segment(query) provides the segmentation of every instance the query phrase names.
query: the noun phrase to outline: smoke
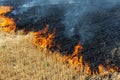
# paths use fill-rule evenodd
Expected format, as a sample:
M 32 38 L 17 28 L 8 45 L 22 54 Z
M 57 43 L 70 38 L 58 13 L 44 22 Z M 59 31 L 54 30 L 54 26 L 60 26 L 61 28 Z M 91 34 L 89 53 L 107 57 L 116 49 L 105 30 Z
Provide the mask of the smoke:
M 86 17 L 90 15 L 89 14 L 100 12 L 101 12 L 101 14 L 110 9 L 114 7 L 119 4 L 120 1 L 116 0 L 112 1 L 114 0 L 103 0 L 105 1 L 99 0 L 86 0 L 82 1 L 78 4 L 74 5 L 72 8 L 68 9 L 64 16 L 65 16 L 63 22 L 65 24 L 66 28 L 65 35 L 69 37 L 75 36 L 73 35 L 79 34 L 81 38 L 81 42 L 85 43 L 84 42 L 84 41 L 89 40 L 93 38 L 96 31 L 94 31 L 99 29 L 96 29 L 92 23 L 92 20 L 88 17 Z M 77 29 L 77 33 L 76 32 Z
M 70 38 L 75 35 L 79 35 L 82 43 L 83 43 L 87 40 L 93 39 L 91 38 L 95 36 L 94 35 L 97 29 L 96 28 L 92 23 L 92 21 L 89 17 L 88 15 L 97 12 L 95 13 L 100 12 L 105 12 L 110 9 L 120 4 L 120 0 L 18 0 L 20 1 L 16 0 L 0 0 L 0 4 L 6 4 L 8 3 L 15 7 L 14 12 L 13 10 L 12 14 L 17 15 L 22 14 L 28 11 L 32 8 L 36 6 L 39 6 L 40 7 L 39 10 L 38 10 L 32 13 L 36 13 L 35 15 L 43 17 L 47 15 L 50 8 L 48 7 L 51 6 L 56 5 L 60 5 L 62 6 L 58 8 L 64 8 L 62 5 L 71 5 L 71 6 L 64 9 L 63 9 L 64 11 L 65 12 L 61 21 L 61 23 L 65 25 L 65 31 L 64 33 L 66 37 Z M 34 17 L 34 14 L 33 15 Z

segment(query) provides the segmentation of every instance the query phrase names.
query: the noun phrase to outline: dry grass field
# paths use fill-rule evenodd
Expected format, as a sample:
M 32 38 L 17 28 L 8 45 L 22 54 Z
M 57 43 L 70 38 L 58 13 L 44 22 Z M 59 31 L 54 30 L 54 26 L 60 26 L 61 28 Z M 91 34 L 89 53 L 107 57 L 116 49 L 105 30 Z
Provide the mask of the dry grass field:
M 40 49 L 39 47 L 35 47 L 33 44 L 33 35 L 34 34 L 30 33 L 26 35 L 22 35 L 20 31 L 19 31 L 16 33 L 9 34 L 1 31 L 0 34 L 0 80 L 120 80 L 120 73 L 109 74 L 104 76 L 97 75 L 95 76 L 88 76 L 83 73 L 85 72 L 79 72 L 74 68 L 67 66 L 67 64 L 63 63 L 62 58 L 62 56 L 58 53 L 60 52 L 52 52 L 46 49 Z
M 82 50 L 82 47 L 79 42 L 79 44 L 75 46 L 75 49 L 73 53 L 69 56 L 62 56 L 60 52 L 56 51 L 53 52 L 46 48 L 48 46 L 50 49 L 52 42 L 53 44 L 52 40 L 54 37 L 54 31 L 52 34 L 46 35 L 47 31 L 48 31 L 46 27 L 45 30 L 44 30 L 35 34 L 34 32 L 29 32 L 28 34 L 24 34 L 24 31 L 19 31 L 19 30 L 15 32 L 13 31 L 16 29 L 16 25 L 13 19 L 5 16 L 5 13 L 9 12 L 11 8 L 9 7 L 3 7 L 2 5 L 0 12 L 0 20 L 1 18 L 0 27 L 0 80 L 120 80 L 120 73 L 115 71 L 113 70 L 115 69 L 110 69 L 110 71 L 107 70 L 107 68 L 105 72 L 103 66 L 98 66 L 98 72 L 94 74 L 93 73 L 90 69 L 90 67 L 82 61 L 82 55 L 78 60 L 78 55 L 79 49 Z M 66 57 L 68 62 L 65 62 L 64 59 L 66 59 Z M 111 70 L 113 72 L 115 73 L 110 73 Z M 36 43 L 39 46 L 35 46 Z M 87 71 L 87 75 L 86 73 Z

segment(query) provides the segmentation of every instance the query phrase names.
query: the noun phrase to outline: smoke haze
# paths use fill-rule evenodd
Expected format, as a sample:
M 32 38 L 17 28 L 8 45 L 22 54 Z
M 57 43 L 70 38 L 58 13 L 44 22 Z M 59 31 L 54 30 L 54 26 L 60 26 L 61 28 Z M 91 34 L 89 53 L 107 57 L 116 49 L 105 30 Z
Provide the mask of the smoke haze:
M 98 28 L 97 30 L 95 26 L 94 28 L 92 23 L 92 19 L 87 16 L 90 14 L 97 13 L 101 13 L 100 15 L 105 13 L 112 8 L 118 5 L 120 5 L 120 0 L 103 0 L 105 1 L 99 0 L 18 0 L 20 1 L 12 0 L 0 0 L 0 4 L 2 5 L 2 4 L 6 5 L 8 4 L 13 6 L 14 7 L 14 11 L 11 13 L 15 15 L 24 14 L 26 11 L 27 13 L 32 8 L 36 6 L 41 7 L 35 11 L 34 9 L 33 12 L 35 14 L 31 14 L 31 15 L 28 13 L 29 17 L 37 15 L 37 16 L 36 20 L 42 18 L 40 17 L 44 17 L 49 14 L 51 10 L 50 6 L 57 5 L 59 5 L 58 9 L 63 9 L 62 12 L 64 12 L 62 16 L 62 18 L 61 23 L 64 24 L 65 28 L 65 29 L 64 33 L 66 37 L 70 38 L 75 35 L 79 35 L 82 43 L 84 43 L 84 41 L 89 40 L 93 38 L 96 31 L 102 27 L 97 27 Z M 71 5 L 70 7 L 66 7 L 67 5 Z M 56 14 L 53 15 L 56 16 Z M 26 20 L 28 18 L 27 16 Z M 63 6 L 64 4 L 64 8 Z

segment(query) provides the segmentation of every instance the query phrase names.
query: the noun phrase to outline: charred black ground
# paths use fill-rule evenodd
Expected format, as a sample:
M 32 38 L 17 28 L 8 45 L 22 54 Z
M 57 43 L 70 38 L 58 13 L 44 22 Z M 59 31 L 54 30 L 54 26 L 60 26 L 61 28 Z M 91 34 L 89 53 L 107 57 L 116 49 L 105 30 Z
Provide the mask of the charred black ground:
M 66 26 L 62 23 L 63 17 L 64 19 L 65 10 L 66 8 L 74 6 L 74 4 L 72 5 L 65 4 L 63 5 L 53 5 L 45 6 L 44 5 L 44 9 L 48 11 L 46 12 L 45 16 L 42 16 L 42 17 L 35 13 L 35 11 L 42 9 L 43 7 L 37 6 L 32 7 L 30 8 L 25 12 L 24 12 L 21 14 L 13 15 L 15 14 L 11 13 L 9 15 L 14 18 L 17 24 L 17 28 L 20 29 L 25 29 L 25 31 L 31 31 L 29 30 L 39 31 L 39 30 L 44 28 L 46 24 L 49 24 L 50 28 L 49 29 L 50 33 L 55 27 L 56 29 L 56 35 L 55 37 L 56 45 L 61 45 L 61 47 L 60 51 L 63 52 L 62 54 L 64 54 L 64 52 L 67 52 L 68 54 L 72 53 L 74 46 L 80 41 L 81 41 L 82 36 L 78 34 L 79 32 L 80 27 L 84 25 L 81 24 L 85 24 L 88 22 L 84 22 L 84 21 L 91 21 L 91 24 L 88 25 L 92 27 L 91 28 L 90 31 L 94 33 L 94 37 L 93 35 L 91 39 L 85 40 L 85 42 L 81 42 L 84 48 L 82 53 L 85 61 L 88 61 L 93 68 L 94 68 L 100 64 L 109 65 L 115 64 L 116 66 L 120 67 L 120 27 L 120 6 L 118 5 L 115 6 L 115 7 L 108 9 L 103 9 L 90 12 L 89 12 L 82 17 L 83 19 L 83 22 L 80 22 L 76 25 L 74 35 L 71 36 L 73 37 L 66 37 L 65 32 L 65 28 Z M 8 4 L 14 7 L 12 8 L 14 9 L 18 8 L 17 7 L 11 3 Z M 87 30 L 86 32 L 83 33 L 87 33 Z M 57 49 L 56 46 L 55 48 Z M 18 9 L 19 11 L 19 8 Z

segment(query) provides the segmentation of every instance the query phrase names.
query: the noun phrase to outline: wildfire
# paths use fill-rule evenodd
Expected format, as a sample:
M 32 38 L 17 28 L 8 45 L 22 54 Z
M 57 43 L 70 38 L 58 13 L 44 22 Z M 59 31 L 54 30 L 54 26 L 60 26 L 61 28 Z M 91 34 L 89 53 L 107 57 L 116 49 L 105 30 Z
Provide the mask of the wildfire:
M 117 72 L 118 71 L 118 67 L 116 67 L 116 66 L 112 68 L 111 67 L 105 68 L 101 63 L 98 67 L 98 71 L 95 71 L 95 72 L 91 70 L 91 69 L 88 63 L 87 62 L 83 62 L 83 56 L 81 54 L 82 48 L 83 50 L 82 44 L 81 46 L 79 42 L 74 48 L 74 53 L 73 51 L 72 55 L 68 56 L 64 56 L 63 61 L 67 62 L 69 66 L 76 68 L 80 71 L 78 72 L 83 72 L 88 75 L 98 75 L 98 74 L 102 75 L 106 75 L 110 72 L 111 73 Z M 81 55 L 79 58 L 79 53 Z
M 83 62 L 82 61 L 82 57 L 81 55 L 79 60 L 79 57 L 78 57 L 81 52 L 82 48 L 83 47 L 79 44 L 81 43 L 77 44 L 74 48 L 74 53 L 73 51 L 72 55 L 66 56 L 64 56 L 64 61 L 67 61 L 67 63 L 73 66 L 78 65 L 78 64 L 82 66 Z
M 64 60 L 62 61 L 66 61 L 68 64 L 70 66 L 78 69 L 79 72 L 83 72 L 88 75 L 91 75 L 91 70 L 89 65 L 86 61 L 84 64 L 83 59 L 83 55 L 82 57 L 81 52 L 83 48 L 81 44 L 79 42 L 74 48 L 74 49 L 73 53 L 69 56 L 64 56 Z M 80 58 L 79 56 L 80 54 Z
M 51 48 L 54 44 L 53 37 L 54 39 L 55 31 L 52 32 L 54 33 L 48 33 L 49 25 L 45 25 L 47 26 L 42 30 L 34 33 L 34 37 L 33 41 L 35 45 L 40 47 L 43 48 Z
M 16 29 L 16 25 L 13 19 L 9 17 L 6 17 L 5 14 L 11 11 L 12 8 L 9 6 L 0 6 L 0 26 L 2 30 L 7 32 L 14 31 Z
M 105 75 L 109 73 L 107 72 L 112 72 L 110 73 L 116 72 L 118 71 L 118 67 L 110 68 L 111 67 L 105 68 L 101 63 L 98 67 L 98 70 L 96 71 L 92 71 L 90 65 L 89 67 L 89 63 L 83 61 L 83 57 L 81 53 L 83 49 L 82 44 L 81 46 L 80 41 L 74 48 L 74 50 L 72 54 L 67 56 L 64 56 L 63 59 L 63 63 L 67 63 L 68 66 L 71 67 L 75 68 L 77 71 L 83 73 L 87 75 L 96 75 L 100 74 L 101 75 Z M 55 35 L 55 31 L 52 32 L 54 33 L 50 33 L 48 32 L 49 26 L 50 25 L 45 25 L 47 26 L 43 29 L 39 31 L 34 33 L 34 36 L 33 41 L 36 46 L 40 46 L 39 47 L 44 49 L 45 48 L 50 48 L 54 45 L 54 41 L 53 40 Z

